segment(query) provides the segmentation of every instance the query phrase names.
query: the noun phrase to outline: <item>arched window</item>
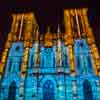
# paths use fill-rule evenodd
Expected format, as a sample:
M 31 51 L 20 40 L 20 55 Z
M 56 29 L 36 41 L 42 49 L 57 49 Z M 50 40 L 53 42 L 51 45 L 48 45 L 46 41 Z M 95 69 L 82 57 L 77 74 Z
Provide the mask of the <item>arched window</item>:
M 91 68 L 92 64 L 90 56 L 87 57 L 89 68 Z
M 21 70 L 22 58 L 20 58 L 19 63 L 19 71 L 21 71 Z
M 88 70 L 90 73 L 93 72 L 92 64 L 91 57 L 92 56 L 88 56 L 87 58 L 88 64 Z
M 92 88 L 90 82 L 87 80 L 86 79 L 83 83 L 83 88 L 84 100 L 93 100 Z
M 77 68 L 80 69 L 80 59 L 81 58 L 77 57 Z
M 81 60 L 79 56 L 76 58 L 76 65 L 78 73 L 79 74 L 81 74 L 82 69 L 81 71 L 82 67 L 81 69 L 82 66 L 81 65 L 80 59 Z
M 16 100 L 16 83 L 13 81 L 9 87 L 8 96 L 7 100 Z
M 68 67 L 69 66 L 68 61 L 69 60 L 67 55 L 65 55 L 65 60 L 64 58 L 65 62 L 64 60 L 64 65 Z
M 31 55 L 31 64 L 30 68 L 32 68 L 34 64 L 34 60 L 33 62 L 34 58 L 33 60 L 33 55 Z
M 49 67 L 47 68 L 52 67 L 53 67 L 53 60 L 52 56 L 53 58 L 52 51 L 53 53 L 52 48 L 45 48 L 44 51 L 44 56 L 43 54 L 44 58 L 44 67 Z
M 10 59 L 9 63 L 8 67 L 9 65 L 8 69 L 9 67 L 8 71 L 10 72 L 11 71 L 12 63 L 12 59 Z
M 54 85 L 52 81 L 50 80 L 48 80 L 44 83 L 43 88 L 43 100 L 54 100 Z

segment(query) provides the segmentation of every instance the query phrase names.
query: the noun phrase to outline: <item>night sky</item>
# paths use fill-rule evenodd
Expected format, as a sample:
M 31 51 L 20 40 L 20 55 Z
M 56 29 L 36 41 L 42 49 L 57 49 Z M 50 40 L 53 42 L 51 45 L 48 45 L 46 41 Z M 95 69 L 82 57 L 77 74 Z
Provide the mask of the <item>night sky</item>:
M 11 19 L 10 15 L 13 13 L 25 12 L 34 11 L 35 13 L 35 15 L 40 27 L 40 33 L 45 33 L 46 31 L 47 26 L 50 25 L 51 29 L 51 32 L 56 32 L 57 24 L 60 24 L 63 32 L 63 10 L 67 8 L 67 9 L 72 8 L 77 8 L 88 7 L 89 10 L 88 13 L 91 26 L 93 28 L 94 34 L 99 51 L 100 52 L 100 20 L 100 15 L 99 10 L 100 8 L 98 4 L 100 3 L 95 0 L 93 1 L 94 0 L 87 1 L 89 0 L 7 0 L 1 0 L 0 7 L 0 54 L 2 53 L 3 47 L 5 43 L 6 37 L 7 39 L 7 34 L 9 33 L 11 25 Z

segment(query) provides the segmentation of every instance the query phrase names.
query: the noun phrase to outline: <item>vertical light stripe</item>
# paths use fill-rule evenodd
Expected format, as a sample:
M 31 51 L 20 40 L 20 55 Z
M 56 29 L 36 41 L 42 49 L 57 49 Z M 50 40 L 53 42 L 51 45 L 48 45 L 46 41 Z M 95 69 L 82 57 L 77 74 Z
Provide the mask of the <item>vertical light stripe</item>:
M 23 23 L 24 19 L 24 13 L 21 17 L 21 23 L 19 35 L 19 40 L 20 40 L 22 32 Z
M 80 28 L 79 23 L 77 12 L 76 8 L 75 10 L 75 15 L 76 19 L 77 27 L 79 38 L 81 38 Z

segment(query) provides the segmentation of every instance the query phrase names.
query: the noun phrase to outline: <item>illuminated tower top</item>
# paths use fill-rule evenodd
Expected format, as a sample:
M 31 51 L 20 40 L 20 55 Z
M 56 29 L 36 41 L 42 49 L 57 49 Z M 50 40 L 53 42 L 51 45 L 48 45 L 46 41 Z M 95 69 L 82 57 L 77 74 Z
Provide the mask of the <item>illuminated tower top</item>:
M 72 75 L 74 75 L 76 74 L 75 63 L 75 50 L 74 52 L 75 41 L 78 40 L 85 39 L 87 43 L 88 44 L 90 49 L 91 55 L 93 57 L 93 61 L 95 72 L 96 75 L 100 75 L 100 64 L 98 51 L 95 44 L 95 40 L 93 35 L 92 30 L 89 23 L 87 13 L 88 9 L 87 8 L 83 8 L 81 9 L 72 9 L 64 10 L 64 16 L 65 32 L 63 33 L 60 32 L 60 27 L 58 24 L 58 29 L 56 34 L 50 32 L 50 27 L 48 27 L 47 31 L 45 34 L 41 34 L 39 33 L 39 29 L 37 21 L 36 21 L 34 13 L 28 13 L 12 14 L 12 17 L 13 19 L 10 33 L 8 34 L 8 38 L 5 47 L 5 49 L 2 55 L 1 67 L 0 71 L 2 74 L 6 60 L 5 55 L 7 55 L 8 52 L 13 42 L 23 41 L 24 45 L 24 48 L 27 50 L 24 52 L 28 52 L 28 49 L 31 48 L 32 48 L 33 43 L 37 43 L 36 46 L 38 49 L 39 47 L 39 42 L 41 45 L 41 39 L 43 42 L 44 47 L 52 47 L 54 42 L 53 43 L 54 38 L 56 41 L 57 39 L 56 44 L 58 48 L 57 50 L 59 57 L 57 58 L 61 59 L 61 52 L 62 48 L 61 46 L 63 41 L 65 47 L 68 47 L 68 52 L 70 68 Z M 22 69 L 26 70 L 25 67 L 22 67 Z M 81 44 L 83 45 L 82 42 Z M 80 47 L 82 47 L 81 45 Z M 38 50 L 37 48 L 36 50 Z M 27 59 L 28 61 L 28 58 Z

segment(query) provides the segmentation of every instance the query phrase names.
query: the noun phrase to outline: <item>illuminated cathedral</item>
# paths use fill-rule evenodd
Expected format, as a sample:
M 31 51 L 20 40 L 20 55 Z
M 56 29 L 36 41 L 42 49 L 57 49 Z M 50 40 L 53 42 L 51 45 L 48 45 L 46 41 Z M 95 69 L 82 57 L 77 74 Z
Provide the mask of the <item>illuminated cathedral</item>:
M 84 8 L 80 9 L 65 9 L 63 15 L 64 13 L 64 22 L 65 32 L 61 32 L 60 26 L 59 24 L 56 33 L 52 33 L 50 30 L 50 27 L 47 28 L 47 32 L 43 34 L 42 35 L 39 31 L 39 26 L 36 20 L 34 13 L 30 12 L 24 13 L 12 14 L 12 19 L 13 19 L 11 27 L 11 31 L 8 34 L 8 38 L 7 38 L 4 50 L 2 53 L 0 65 L 0 100 L 100 100 L 100 59 L 91 27 L 90 26 L 87 13 L 88 9 L 87 8 Z

